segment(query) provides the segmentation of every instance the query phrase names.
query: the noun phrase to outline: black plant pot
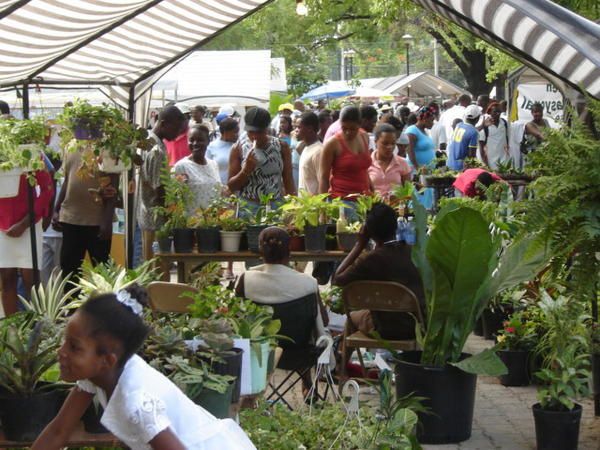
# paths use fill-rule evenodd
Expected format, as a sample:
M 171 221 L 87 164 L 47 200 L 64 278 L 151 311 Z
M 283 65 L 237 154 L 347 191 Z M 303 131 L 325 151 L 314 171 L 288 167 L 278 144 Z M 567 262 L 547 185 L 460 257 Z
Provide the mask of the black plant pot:
M 422 404 L 430 409 L 428 414 L 419 413 L 419 425 L 417 429 L 417 438 L 420 443 L 433 444 L 443 444 L 460 442 L 469 439 L 471 435 L 477 376 L 463 371 L 449 364 L 443 367 L 431 367 L 420 364 L 422 351 L 407 351 L 400 355 L 401 360 L 395 366 L 396 382 L 396 392 L 398 397 L 411 394 L 428 398 Z M 460 358 L 466 358 L 468 354 L 462 354 Z
M 173 237 L 175 253 L 191 253 L 193 249 L 194 237 L 194 230 L 187 228 L 174 228 L 173 231 Z
M 346 252 L 350 252 L 358 240 L 358 233 L 352 233 L 344 232 L 342 233 L 338 233 L 337 236 L 338 247 L 342 250 Z
M 159 238 L 158 241 L 159 251 L 163 253 L 170 253 L 172 250 L 172 246 L 173 240 L 171 236 L 164 238 Z
M 66 396 L 66 391 L 55 389 L 36 393 L 28 397 L 22 397 L 8 396 L 0 399 L 0 419 L 2 423 L 2 428 L 6 439 L 13 441 L 30 442 L 34 441 L 47 425 L 57 414 L 65 400 Z
M 219 355 L 222 362 L 211 362 L 209 358 L 201 357 L 202 360 L 211 364 L 211 372 L 221 375 L 228 375 L 235 376 L 236 380 L 233 382 L 233 386 L 231 402 L 236 404 L 239 400 L 240 396 L 241 380 L 242 362 L 243 350 L 239 348 L 233 348 L 226 354 Z
M 197 243 L 198 251 L 202 253 L 214 253 L 220 251 L 220 234 L 219 227 L 215 226 L 215 227 L 198 228 L 195 230 Z
M 600 353 L 591 354 L 592 358 L 592 375 L 593 381 L 594 403 L 594 410 L 595 416 L 600 416 Z
M 326 247 L 326 237 L 327 225 L 320 225 L 314 226 L 306 225 L 304 230 L 305 238 L 305 250 L 309 252 L 321 252 L 325 251 Z
M 100 421 L 104 411 L 100 405 L 95 405 L 93 402 L 87 409 L 84 413 L 82 417 L 83 426 L 85 431 L 92 434 L 97 434 L 108 433 L 109 431 L 102 425 Z
M 475 325 L 473 332 L 476 336 L 483 336 L 483 320 L 481 316 L 476 320 Z
M 534 417 L 536 434 L 537 450 L 576 450 L 578 445 L 579 432 L 582 409 L 581 405 L 576 404 L 574 409 L 570 411 L 554 411 L 542 409 L 540 404 L 538 403 L 532 407 Z
M 497 332 L 503 328 L 503 323 L 508 317 L 508 313 L 501 310 L 500 309 L 492 310 L 489 308 L 485 308 L 482 314 L 483 334 L 485 339 L 490 340 L 494 340 Z
M 248 225 L 246 229 L 247 238 L 248 242 L 248 248 L 251 252 L 258 253 L 259 251 L 259 234 L 270 225 Z
M 500 376 L 500 383 L 505 386 L 526 386 L 530 384 L 529 365 L 529 358 L 530 352 L 522 350 L 501 350 L 496 353 L 508 368 L 508 374 Z

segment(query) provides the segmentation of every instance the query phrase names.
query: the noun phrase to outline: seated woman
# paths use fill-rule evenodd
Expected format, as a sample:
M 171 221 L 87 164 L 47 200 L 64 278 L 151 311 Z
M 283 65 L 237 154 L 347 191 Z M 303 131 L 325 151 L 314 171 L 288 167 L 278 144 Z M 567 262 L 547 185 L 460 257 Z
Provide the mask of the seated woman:
M 284 229 L 277 227 L 269 227 L 261 232 L 259 236 L 259 245 L 264 264 L 253 267 L 241 275 L 236 286 L 236 295 L 263 304 L 275 304 L 284 303 L 301 298 L 315 292 L 319 306 L 317 313 L 315 328 L 315 339 L 322 335 L 326 334 L 325 327 L 328 323 L 327 316 L 321 302 L 317 282 L 312 276 L 297 271 L 289 267 L 289 235 Z
M 397 226 L 397 214 L 389 205 L 377 202 L 367 214 L 366 222 L 361 231 L 357 242 L 351 251 L 337 269 L 333 279 L 333 285 L 344 286 L 354 281 L 370 280 L 375 281 L 391 281 L 399 283 L 410 289 L 417 296 L 423 315 L 425 314 L 425 301 L 424 292 L 420 276 L 411 259 L 411 247 L 404 242 L 394 240 Z M 354 327 L 366 334 L 376 329 L 384 339 L 414 339 L 414 318 L 403 313 L 379 313 L 374 317 L 368 310 L 352 312 L 350 316 Z M 375 242 L 375 249 L 363 254 L 370 238 Z

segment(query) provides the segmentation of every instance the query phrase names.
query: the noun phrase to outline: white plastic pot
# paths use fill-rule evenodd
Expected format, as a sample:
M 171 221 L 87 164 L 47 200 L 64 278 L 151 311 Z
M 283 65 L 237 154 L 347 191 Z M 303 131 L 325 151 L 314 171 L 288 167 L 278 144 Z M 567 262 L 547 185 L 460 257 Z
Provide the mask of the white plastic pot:
M 224 252 L 235 252 L 239 251 L 241 238 L 244 231 L 226 231 L 220 230 L 221 242 L 221 250 Z
M 23 172 L 22 168 L 18 168 L 5 171 L 0 171 L 0 198 L 9 198 L 16 197 L 18 194 L 20 182 L 20 177 Z
M 98 165 L 99 170 L 106 173 L 117 174 L 127 170 L 131 167 L 131 163 L 125 164 L 122 159 L 116 159 L 109 155 L 107 151 L 103 151 L 101 155 L 100 161 Z

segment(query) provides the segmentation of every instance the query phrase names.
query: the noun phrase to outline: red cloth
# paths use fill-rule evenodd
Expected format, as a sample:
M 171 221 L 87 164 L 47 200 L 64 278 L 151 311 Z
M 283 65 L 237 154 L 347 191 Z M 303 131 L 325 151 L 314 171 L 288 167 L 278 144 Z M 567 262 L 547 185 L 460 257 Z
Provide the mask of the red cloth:
M 181 134 L 173 141 L 163 140 L 167 151 L 168 157 L 168 163 L 170 167 L 174 166 L 178 161 L 185 157 L 190 155 L 192 153 L 189 149 L 187 136 L 188 132 L 187 127 L 186 130 Z
M 27 186 L 28 182 L 26 175 L 24 173 L 20 178 L 19 190 L 16 197 L 8 198 L 0 198 L 0 231 L 6 231 L 12 226 L 24 218 L 28 213 L 28 190 Z M 38 187 L 34 187 L 34 202 L 35 222 L 37 223 L 41 218 L 45 217 L 48 213 L 54 190 L 52 179 L 49 173 L 45 170 L 36 172 L 36 178 Z
M 470 197 L 474 197 L 478 195 L 475 187 L 477 178 L 481 173 L 488 172 L 483 169 L 474 168 L 476 169 L 468 169 L 463 172 L 458 176 L 453 184 L 454 188 L 458 189 L 464 196 Z M 490 172 L 490 174 L 495 181 L 501 181 L 501 178 L 495 174 Z
M 368 171 L 372 161 L 368 145 L 368 138 L 365 138 L 365 134 L 359 134 L 359 138 L 363 140 L 363 150 L 358 154 L 353 153 L 348 147 L 341 130 L 334 136 L 338 141 L 341 148 L 341 152 L 334 160 L 331 168 L 330 187 L 329 192 L 332 198 L 340 197 L 344 198 L 352 194 L 364 194 L 369 192 Z

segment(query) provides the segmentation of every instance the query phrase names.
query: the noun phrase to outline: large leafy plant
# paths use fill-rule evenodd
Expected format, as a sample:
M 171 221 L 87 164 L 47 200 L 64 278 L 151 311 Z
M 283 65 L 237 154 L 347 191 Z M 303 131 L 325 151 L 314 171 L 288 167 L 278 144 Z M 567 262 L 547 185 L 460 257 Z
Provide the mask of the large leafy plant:
M 58 270 L 54 270 L 51 274 L 46 285 L 41 284 L 37 286 L 32 286 L 30 301 L 19 295 L 20 300 L 27 310 L 32 311 L 35 315 L 52 323 L 57 323 L 65 320 L 69 311 L 77 306 L 77 303 L 71 301 L 73 296 L 77 291 L 77 286 L 67 290 L 67 286 L 70 282 L 70 276 L 62 277 L 62 272 Z
M 414 199 L 417 230 L 417 243 L 413 250 L 413 260 L 419 271 L 423 282 L 427 305 L 427 327 L 421 338 L 423 350 L 422 364 L 441 366 L 447 363 L 458 363 L 467 338 L 472 331 L 476 320 L 494 295 L 534 277 L 545 264 L 546 256 L 544 249 L 534 245 L 531 237 L 504 244 L 500 235 L 491 232 L 491 223 L 477 210 L 461 205 L 447 205 L 441 209 L 433 224 L 430 234 L 427 233 L 427 212 Z M 479 358 L 461 363 L 463 370 L 475 372 L 485 371 L 494 376 L 505 369 L 498 362 L 492 352 L 483 352 Z

